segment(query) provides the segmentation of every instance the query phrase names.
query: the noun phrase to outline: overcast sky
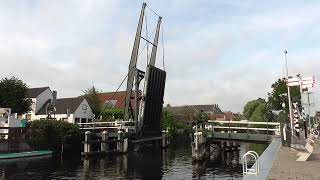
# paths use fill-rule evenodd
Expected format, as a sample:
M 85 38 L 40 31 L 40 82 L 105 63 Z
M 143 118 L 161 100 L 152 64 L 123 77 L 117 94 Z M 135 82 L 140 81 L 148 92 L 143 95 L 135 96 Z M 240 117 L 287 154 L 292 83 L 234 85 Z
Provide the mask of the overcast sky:
M 242 111 L 244 104 L 248 101 L 259 97 L 266 98 L 272 84 L 276 79 L 285 75 L 283 50 L 288 49 L 289 73 L 293 75 L 299 73 L 303 76 L 316 75 L 319 79 L 320 55 L 319 51 L 320 33 L 320 1 L 285 1 L 271 0 L 267 1 L 191 0 L 176 0 L 160 1 L 147 1 L 148 5 L 155 10 L 163 17 L 163 38 L 164 46 L 160 46 L 158 53 L 157 66 L 163 69 L 162 60 L 162 47 L 165 49 L 165 66 L 167 73 L 167 80 L 165 96 L 165 104 L 177 105 L 194 104 L 219 104 L 222 110 Z M 57 90 L 59 97 L 78 96 L 86 89 L 93 85 L 102 91 L 114 91 L 126 75 L 129 62 L 142 1 L 99 0 L 21 1 L 0 1 L 0 61 L 1 65 L 0 78 L 15 76 L 24 80 L 30 87 L 49 86 L 53 90 Z M 150 10 L 146 10 L 149 36 L 156 25 L 156 17 Z M 145 50 L 139 58 L 139 68 L 146 64 Z M 145 44 L 142 40 L 141 48 Z

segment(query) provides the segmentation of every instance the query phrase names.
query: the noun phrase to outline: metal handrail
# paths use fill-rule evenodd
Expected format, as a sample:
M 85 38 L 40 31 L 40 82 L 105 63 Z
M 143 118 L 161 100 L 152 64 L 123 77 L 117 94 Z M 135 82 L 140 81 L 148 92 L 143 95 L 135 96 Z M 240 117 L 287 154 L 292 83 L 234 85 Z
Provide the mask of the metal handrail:
M 260 170 L 260 162 L 259 155 L 254 151 L 248 151 L 248 152 L 244 154 L 241 160 L 242 160 L 243 174 L 243 175 L 250 174 L 256 175 L 259 174 Z M 254 157 L 255 161 L 254 166 L 255 164 L 255 168 L 248 168 L 247 156 L 250 155 Z

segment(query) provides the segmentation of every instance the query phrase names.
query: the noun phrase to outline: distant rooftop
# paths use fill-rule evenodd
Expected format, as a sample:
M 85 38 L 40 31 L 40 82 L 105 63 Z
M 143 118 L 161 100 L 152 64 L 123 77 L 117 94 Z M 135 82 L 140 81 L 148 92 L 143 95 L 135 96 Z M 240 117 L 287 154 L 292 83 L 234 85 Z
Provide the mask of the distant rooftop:
M 72 114 L 74 113 L 84 99 L 83 97 L 76 97 L 74 98 L 64 98 L 58 99 L 56 100 L 56 104 L 55 106 L 56 110 L 55 114 L 65 114 L 67 113 L 67 109 L 69 109 L 69 113 Z M 48 100 L 42 108 L 35 114 L 40 115 L 45 115 L 46 113 L 46 108 L 48 103 L 50 103 L 50 100 Z
M 39 95 L 44 91 L 50 87 L 39 87 L 37 88 L 29 88 L 28 91 L 28 98 L 35 98 Z
M 108 92 L 98 93 L 99 100 L 104 104 L 106 105 L 110 105 L 114 108 L 121 109 L 123 109 L 125 105 L 126 91 L 120 91 L 116 92 Z M 132 91 L 131 100 L 131 104 L 133 109 L 134 107 L 134 101 L 133 96 L 134 98 L 134 92 L 136 91 Z M 141 96 L 141 91 L 140 94 Z

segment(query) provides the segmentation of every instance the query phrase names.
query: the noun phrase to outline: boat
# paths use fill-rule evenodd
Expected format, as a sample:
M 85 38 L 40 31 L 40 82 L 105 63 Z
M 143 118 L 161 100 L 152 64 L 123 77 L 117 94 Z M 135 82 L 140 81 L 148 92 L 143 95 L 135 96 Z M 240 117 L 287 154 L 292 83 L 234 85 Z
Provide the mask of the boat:
M 53 151 L 45 150 L 41 150 L 37 151 L 32 151 L 24 152 L 14 153 L 10 153 L 0 154 L 0 162 L 7 161 L 12 161 L 29 158 L 33 158 L 38 157 L 36 158 L 45 157 L 51 157 L 53 153 Z

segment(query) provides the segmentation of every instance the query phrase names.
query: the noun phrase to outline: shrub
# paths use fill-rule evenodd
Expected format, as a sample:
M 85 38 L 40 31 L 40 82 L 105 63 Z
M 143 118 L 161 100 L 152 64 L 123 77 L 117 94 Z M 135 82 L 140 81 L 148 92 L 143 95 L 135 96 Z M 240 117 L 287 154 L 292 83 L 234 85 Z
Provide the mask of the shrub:
M 76 151 L 80 151 L 82 146 L 81 147 L 81 143 L 84 137 L 82 130 L 80 130 L 78 126 L 67 122 L 62 121 L 48 120 L 35 120 L 30 123 L 30 127 L 31 131 L 30 137 L 28 141 L 29 145 L 36 149 L 48 149 L 57 152 L 61 151 L 61 147 L 62 143 L 65 152 Z
M 105 109 L 104 109 L 101 114 L 102 114 L 102 119 L 105 121 L 111 121 L 119 119 L 123 119 L 124 117 L 124 113 L 123 109 L 109 108 Z

